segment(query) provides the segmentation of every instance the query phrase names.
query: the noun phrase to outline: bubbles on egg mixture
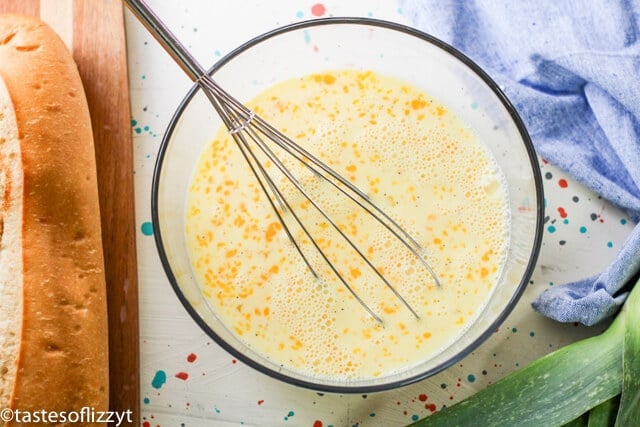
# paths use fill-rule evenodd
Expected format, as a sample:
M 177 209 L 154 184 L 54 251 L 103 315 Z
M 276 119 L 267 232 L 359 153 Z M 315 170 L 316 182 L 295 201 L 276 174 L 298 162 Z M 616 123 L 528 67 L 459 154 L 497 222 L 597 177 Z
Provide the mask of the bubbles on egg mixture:
M 376 377 L 410 365 L 440 351 L 468 325 L 491 292 L 506 255 L 509 221 L 503 177 L 487 150 L 453 114 L 420 91 L 398 81 L 369 73 L 341 71 L 325 76 L 312 76 L 276 85 L 253 101 L 257 112 L 347 178 L 415 238 L 423 248 L 424 255 L 443 285 L 439 287 L 416 257 L 372 217 L 294 159 L 285 161 L 304 188 L 419 314 L 418 321 L 340 235 L 280 173 L 274 173 L 282 191 L 327 256 L 362 299 L 384 320 L 384 327 L 376 322 L 347 291 L 287 212 L 282 213 L 320 279 L 311 276 L 249 172 L 238 174 L 244 161 L 222 130 L 210 148 L 203 155 L 188 202 L 187 235 L 194 268 L 205 294 L 232 330 L 257 351 L 279 364 L 320 377 L 355 378 Z M 234 191 L 223 190 L 226 184 Z

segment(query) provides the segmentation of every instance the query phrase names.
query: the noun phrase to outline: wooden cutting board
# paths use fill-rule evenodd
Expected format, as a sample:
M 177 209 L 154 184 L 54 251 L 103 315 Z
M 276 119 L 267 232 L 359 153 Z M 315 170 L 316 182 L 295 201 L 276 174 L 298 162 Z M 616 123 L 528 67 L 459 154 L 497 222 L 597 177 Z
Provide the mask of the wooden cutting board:
M 135 426 L 139 424 L 140 414 L 139 377 L 138 307 L 133 178 L 133 154 L 123 13 L 122 2 L 117 0 L 0 0 L 0 13 L 15 12 L 38 16 L 50 25 L 68 45 L 73 54 L 83 81 L 91 114 L 96 152 L 102 223 L 102 229 L 108 292 L 110 364 L 110 406 L 113 411 L 133 410 Z

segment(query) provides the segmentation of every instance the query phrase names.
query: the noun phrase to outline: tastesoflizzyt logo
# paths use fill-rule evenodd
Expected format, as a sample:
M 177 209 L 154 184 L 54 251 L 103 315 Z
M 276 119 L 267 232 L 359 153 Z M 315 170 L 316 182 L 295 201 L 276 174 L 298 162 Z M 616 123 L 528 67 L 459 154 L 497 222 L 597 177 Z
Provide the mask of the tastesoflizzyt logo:
M 33 423 L 58 424 L 66 423 L 83 425 L 87 423 L 106 423 L 117 427 L 124 425 L 133 423 L 133 414 L 132 410 L 120 411 L 100 411 L 90 407 L 84 407 L 77 411 L 59 411 L 37 410 L 25 411 L 7 408 L 0 410 L 0 423 L 7 423 L 12 422 L 16 424 L 22 423 L 27 424 Z

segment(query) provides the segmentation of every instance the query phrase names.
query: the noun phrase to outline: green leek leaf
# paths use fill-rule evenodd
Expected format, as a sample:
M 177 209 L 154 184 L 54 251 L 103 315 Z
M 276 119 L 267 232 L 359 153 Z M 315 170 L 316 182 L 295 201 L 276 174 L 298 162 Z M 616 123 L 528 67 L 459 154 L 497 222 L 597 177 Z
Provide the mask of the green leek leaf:
M 473 426 L 518 427 L 561 426 L 571 422 L 582 422 L 579 417 L 622 393 L 616 427 L 640 426 L 640 285 L 636 285 L 631 292 L 623 308 L 605 332 L 599 335 L 572 343 L 549 354 L 516 371 L 461 402 L 411 424 L 412 427 L 448 426 Z M 599 408 L 594 411 L 594 417 L 598 417 L 598 412 L 607 408 Z
M 615 424 L 617 411 L 618 411 L 620 395 L 606 401 L 592 409 L 589 413 L 588 423 L 588 427 L 613 427 Z
M 623 307 L 626 317 L 626 322 L 623 343 L 623 374 L 622 393 L 616 421 L 616 426 L 622 427 L 635 426 L 640 426 L 640 292 L 634 292 L 632 291 L 628 297 Z M 636 285 L 635 290 L 640 286 Z

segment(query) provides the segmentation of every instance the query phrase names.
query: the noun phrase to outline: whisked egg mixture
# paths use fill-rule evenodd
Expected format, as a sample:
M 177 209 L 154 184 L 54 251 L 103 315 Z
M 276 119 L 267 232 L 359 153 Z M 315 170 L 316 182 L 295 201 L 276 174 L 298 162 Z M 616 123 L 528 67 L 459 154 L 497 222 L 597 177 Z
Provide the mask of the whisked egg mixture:
M 276 150 L 310 194 L 418 313 L 418 320 L 313 207 L 278 171 L 268 159 L 262 159 L 292 206 L 332 262 L 367 305 L 384 320 L 380 324 L 350 295 L 287 212 L 282 213 L 320 278 L 315 279 L 292 244 L 257 181 L 226 129 L 221 129 L 202 154 L 188 194 L 186 235 L 194 272 L 209 303 L 231 331 L 253 349 L 278 364 L 319 378 L 358 379 L 382 376 L 418 363 L 442 351 L 471 323 L 492 292 L 507 253 L 509 220 L 504 178 L 488 150 L 453 112 L 413 85 L 371 72 L 339 70 L 278 83 L 247 104 L 258 114 L 344 175 L 420 242 L 426 258 L 443 285 L 439 287 L 413 254 L 369 215 L 308 170 Z

